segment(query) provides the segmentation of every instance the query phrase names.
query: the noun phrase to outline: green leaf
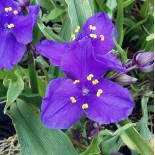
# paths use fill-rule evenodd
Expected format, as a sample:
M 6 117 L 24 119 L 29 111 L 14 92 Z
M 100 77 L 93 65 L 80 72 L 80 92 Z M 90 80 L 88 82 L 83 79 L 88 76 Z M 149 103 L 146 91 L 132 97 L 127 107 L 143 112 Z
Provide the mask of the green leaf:
M 151 147 L 141 136 L 134 127 L 132 127 L 130 128 L 125 131 L 123 131 L 121 136 L 125 144 L 132 149 L 135 150 L 143 155 L 153 155 L 154 153 L 153 148 L 151 148 Z M 121 127 L 125 125 L 125 124 L 129 124 L 131 122 L 128 120 L 123 120 L 125 121 L 120 121 L 122 122 L 118 123 L 118 127 Z
M 48 73 L 45 68 L 48 68 L 49 66 L 49 64 L 44 60 L 42 56 L 38 56 L 36 60 L 41 68 L 45 76 L 46 80 L 46 81 L 48 84 L 50 80 L 49 77 Z
M 125 8 L 129 6 L 130 5 L 136 1 L 134 0 L 127 0 L 123 2 L 123 8 Z
M 45 0 L 47 1 L 43 0 L 37 0 L 40 2 L 41 6 L 42 7 L 47 10 L 52 10 L 54 7 L 50 0 Z
M 102 131 L 93 139 L 91 143 L 87 149 L 87 150 L 80 154 L 81 155 L 94 155 L 99 154 L 101 153 L 100 148 L 100 143 L 104 141 L 104 137 L 102 136 L 111 136 L 112 139 L 113 136 L 117 136 L 121 134 L 122 132 L 123 131 L 124 131 L 131 127 L 132 126 L 134 125 L 132 124 L 128 124 L 120 128 L 114 132 L 110 132 L 109 130 L 104 130 Z
M 0 99 L 2 97 L 6 97 L 7 91 L 7 89 L 4 85 L 0 84 Z
M 39 74 L 36 74 L 37 81 L 37 85 L 39 92 L 40 96 L 43 97 L 45 93 L 46 87 L 46 82 L 37 75 Z M 26 69 L 21 68 L 22 73 L 26 76 L 27 80 L 30 82 L 30 78 L 29 71 L 30 70 Z M 31 83 L 33 83 L 33 80 L 31 76 L 31 80 L 32 82 Z M 38 94 L 37 92 L 36 94 Z M 32 73 L 33 75 L 33 72 Z
M 149 121 L 148 116 L 148 111 L 147 107 L 148 103 L 150 97 L 147 96 L 147 93 L 144 97 L 143 95 L 141 102 L 142 112 L 143 115 L 139 123 L 139 132 L 144 139 L 148 142 L 152 139 L 153 139 L 153 136 L 148 127 L 148 119 Z M 150 93 L 149 95 L 151 95 Z
M 68 6 L 68 13 L 71 23 L 72 28 L 72 32 L 73 32 L 75 28 L 79 25 L 80 25 L 79 22 L 76 8 L 75 3 L 75 1 L 73 0 L 65 0 Z
M 63 39 L 57 35 L 50 29 L 45 26 L 41 21 L 38 21 L 37 23 L 40 29 L 47 39 L 54 40 L 58 42 L 63 42 Z
M 125 32 L 125 35 L 127 35 L 132 31 L 137 29 L 138 28 L 147 21 L 148 17 L 146 17 L 146 18 L 138 22 Z
M 101 1 L 102 0 L 94 0 L 94 2 L 95 6 L 94 4 L 95 12 L 103 12 L 108 13 L 109 9 L 110 10 L 106 4 L 105 5 L 105 0 Z
M 34 45 L 38 42 L 40 41 L 41 36 L 41 32 L 38 26 L 39 25 L 35 25 L 35 27 L 33 29 L 33 40 L 32 44 Z
M 116 152 L 118 152 L 123 142 L 120 136 L 120 134 L 113 136 L 106 136 L 106 139 L 102 142 L 101 146 L 102 144 L 102 153 L 106 155 L 106 154 L 110 155 Z
M 68 15 L 68 13 L 67 13 L 65 18 L 64 19 L 62 27 L 60 32 L 60 36 L 66 41 L 70 41 L 72 31 L 71 33 L 71 23 L 70 19 Z
M 116 26 L 118 33 L 118 43 L 121 47 L 122 45 L 122 44 L 124 36 L 124 32 L 123 28 L 124 18 L 123 5 L 123 1 L 122 0 L 118 0 L 118 4 L 117 2 L 118 6 L 117 15 L 116 22 Z
M 83 25 L 89 17 L 93 15 L 94 11 L 92 8 L 92 4 L 91 6 L 92 1 L 86 0 L 65 0 L 68 6 L 68 13 L 71 23 L 72 28 L 71 29 L 73 34 L 74 32 L 74 31 L 78 25 L 82 27 Z
M 92 8 L 93 4 L 92 6 L 92 1 L 88 0 L 82 1 L 84 0 L 74 0 L 75 2 L 76 9 L 77 13 L 77 15 L 79 22 L 80 26 L 83 26 L 87 19 L 94 14 L 94 9 Z
M 4 70 L 0 70 L 0 80 L 4 80 L 6 76 L 6 72 Z
M 16 130 L 18 135 L 18 139 L 21 147 L 21 154 L 24 155 L 77 155 L 70 141 L 67 137 L 62 131 L 58 130 L 54 130 L 48 129 L 41 123 L 39 115 L 39 110 L 34 107 L 27 104 L 21 100 L 18 99 L 16 104 L 12 105 L 10 110 L 7 113 L 12 119 Z
M 30 64 L 28 66 L 29 76 L 30 80 L 30 84 L 32 91 L 32 93 L 38 93 L 38 84 L 37 80 L 36 76 L 37 78 L 37 73 L 35 67 L 35 66 L 34 62 L 33 57 L 32 60 Z M 29 57 L 32 57 L 32 56 L 33 55 L 29 55 Z
M 39 92 L 39 93 L 42 98 L 45 94 L 47 83 L 43 80 L 37 75 L 37 80 Z
M 36 61 L 42 65 L 43 67 L 48 68 L 49 66 L 49 65 L 44 59 L 41 55 L 37 57 Z
M 108 14 L 108 15 L 111 19 L 113 16 L 113 14 L 117 6 L 117 0 L 112 0 L 114 1 L 108 0 L 106 4 L 109 9 Z
M 149 41 L 154 39 L 154 33 L 151 33 L 147 38 L 146 36 L 146 41 Z
M 40 95 L 38 94 L 33 94 L 30 92 L 22 92 L 19 96 L 18 98 L 21 99 L 27 103 L 33 104 L 34 105 L 40 108 L 41 107 L 42 99 Z
M 5 79 L 4 82 L 5 85 L 8 85 L 7 98 L 7 102 L 4 109 L 4 113 L 5 113 L 7 108 L 15 101 L 20 94 L 24 88 L 24 83 L 21 77 L 18 73 L 16 70 L 14 75 L 16 79 L 14 80 L 11 75 L 10 77 Z
M 57 18 L 63 13 L 66 11 L 64 9 L 56 8 L 55 8 L 48 13 L 50 14 L 48 14 L 44 16 L 43 15 L 42 21 L 46 22 L 47 23 L 52 20 L 56 19 Z

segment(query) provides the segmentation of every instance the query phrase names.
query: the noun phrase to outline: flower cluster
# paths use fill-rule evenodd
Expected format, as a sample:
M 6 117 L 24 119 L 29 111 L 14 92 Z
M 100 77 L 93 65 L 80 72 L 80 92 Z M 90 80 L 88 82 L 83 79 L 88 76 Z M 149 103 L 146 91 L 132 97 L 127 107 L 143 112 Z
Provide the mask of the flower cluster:
M 0 3 L 0 36 L 1 34 L 0 43 L 0 60 L 1 58 L 0 64 L 0 68 L 11 69 L 15 63 L 19 62 L 21 59 L 26 49 L 26 44 L 30 43 L 32 40 L 32 33 L 33 27 L 36 22 L 38 15 L 39 9 L 39 5 L 31 6 L 28 7 L 28 15 L 24 16 L 21 9 L 17 3 L 18 2 L 16 2 L 12 0 L 5 0 Z
M 112 32 L 114 32 L 114 37 L 117 38 L 117 33 L 116 29 L 114 25 L 107 15 L 103 13 L 97 13 L 88 19 L 84 25 L 80 33 L 76 37 L 73 33 L 72 37 L 73 41 L 70 43 L 67 42 L 59 43 L 49 40 L 45 40 L 37 45 L 37 51 L 45 57 L 49 58 L 50 62 L 57 66 L 60 66 L 61 70 L 66 74 L 67 78 L 59 78 L 51 81 L 47 88 L 45 97 L 42 104 L 41 111 L 42 109 L 41 118 L 42 122 L 49 128 L 58 129 L 65 129 L 71 126 L 79 120 L 84 113 L 86 113 L 87 117 L 94 121 L 104 123 L 106 124 L 111 123 L 118 122 L 128 117 L 132 111 L 134 104 L 130 92 L 125 88 L 109 80 L 102 78 L 108 71 L 112 69 L 122 71 L 126 71 L 119 60 L 118 61 L 111 52 L 114 46 L 112 38 Z M 75 33 L 80 32 L 80 27 L 76 26 Z

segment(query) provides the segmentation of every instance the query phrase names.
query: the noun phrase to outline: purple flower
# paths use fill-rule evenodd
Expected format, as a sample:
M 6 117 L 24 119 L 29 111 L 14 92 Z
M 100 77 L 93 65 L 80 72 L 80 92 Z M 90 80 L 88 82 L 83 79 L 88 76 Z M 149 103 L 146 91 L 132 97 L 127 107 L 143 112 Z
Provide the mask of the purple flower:
M 84 36 L 80 41 L 73 44 L 64 54 L 61 61 L 61 68 L 64 72 L 69 78 L 59 78 L 51 81 L 47 88 L 45 97 L 42 104 L 41 111 L 41 119 L 44 124 L 49 128 L 58 129 L 64 129 L 68 128 L 78 121 L 85 112 L 87 117 L 94 121 L 103 123 L 107 124 L 121 121 L 128 117 L 132 110 L 134 106 L 131 94 L 128 90 L 113 82 L 102 78 L 102 75 L 104 75 L 112 64 L 108 62 L 102 63 L 95 58 L 95 51 L 93 43 L 90 38 Z M 113 68 L 117 68 L 117 66 L 113 66 Z
M 114 25 L 107 15 L 104 13 L 97 13 L 88 19 L 84 25 L 80 33 L 78 34 L 80 30 L 80 26 L 76 26 L 75 33 L 77 34 L 77 38 L 74 33 L 72 35 L 73 41 L 70 43 L 66 42 L 58 43 L 54 41 L 50 40 L 47 40 L 43 41 L 37 45 L 37 51 L 42 55 L 50 60 L 50 62 L 56 66 L 60 66 L 62 58 L 65 52 L 69 50 L 73 45 L 74 48 L 74 44 L 78 44 L 82 38 L 86 37 L 91 39 L 92 45 L 94 49 L 94 54 L 97 60 L 100 61 L 105 64 L 105 63 L 109 62 L 109 69 L 114 69 L 122 71 L 126 71 L 126 69 L 122 66 L 121 62 L 114 57 L 111 53 L 110 51 L 114 48 L 114 43 L 112 39 L 112 33 L 114 30 L 114 35 L 117 40 L 117 31 Z
M 13 65 L 20 61 L 26 49 L 26 44 L 30 43 L 32 40 L 32 32 L 34 24 L 36 23 L 37 17 L 39 10 L 39 5 L 31 6 L 27 8 L 29 12 L 27 16 L 24 16 L 21 11 L 21 9 L 17 4 L 15 1 L 11 0 L 0 1 L 0 33 L 1 37 L 0 42 L 0 60 L 1 58 L 0 64 L 0 68 L 10 69 L 13 68 Z

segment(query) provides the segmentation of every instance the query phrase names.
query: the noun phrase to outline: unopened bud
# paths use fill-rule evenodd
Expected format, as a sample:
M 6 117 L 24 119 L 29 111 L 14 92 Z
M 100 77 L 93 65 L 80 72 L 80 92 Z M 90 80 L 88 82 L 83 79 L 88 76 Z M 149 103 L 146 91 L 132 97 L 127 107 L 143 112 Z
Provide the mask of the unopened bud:
M 91 139 L 93 139 L 99 132 L 100 131 L 99 128 L 95 128 L 92 130 L 91 131 L 88 138 Z
M 152 52 L 146 52 L 140 51 L 136 53 L 135 54 L 133 58 L 133 63 L 134 61 L 135 65 L 137 65 L 138 69 L 142 72 L 151 72 L 153 70 L 154 66 L 154 53 Z
M 138 80 L 137 79 L 126 74 L 122 74 L 116 78 L 115 81 L 115 82 L 121 84 L 119 85 L 126 86 L 134 83 Z
M 74 137 L 77 138 L 81 135 L 79 131 L 76 129 L 71 129 L 71 132 Z
M 123 66 L 127 68 L 132 67 L 134 64 L 132 59 L 128 59 L 124 62 Z

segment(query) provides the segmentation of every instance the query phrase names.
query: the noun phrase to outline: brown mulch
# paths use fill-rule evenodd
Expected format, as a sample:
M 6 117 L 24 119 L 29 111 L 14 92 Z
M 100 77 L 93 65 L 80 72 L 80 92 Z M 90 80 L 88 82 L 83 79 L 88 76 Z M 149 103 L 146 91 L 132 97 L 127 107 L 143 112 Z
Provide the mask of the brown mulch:
M 0 141 L 0 155 L 20 155 L 20 147 L 18 143 L 17 136 L 16 134 L 12 136 L 7 139 L 1 140 Z

